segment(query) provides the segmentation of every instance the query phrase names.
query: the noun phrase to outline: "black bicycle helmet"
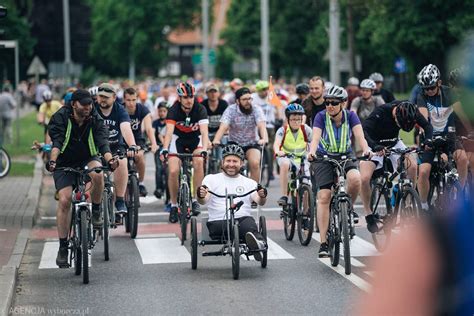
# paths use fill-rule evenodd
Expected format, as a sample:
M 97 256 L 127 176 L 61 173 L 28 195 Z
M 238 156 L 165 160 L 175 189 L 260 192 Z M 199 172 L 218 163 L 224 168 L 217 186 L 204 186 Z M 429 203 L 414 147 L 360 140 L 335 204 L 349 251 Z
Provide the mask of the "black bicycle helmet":
M 235 144 L 231 144 L 224 147 L 222 155 L 224 159 L 226 156 L 233 155 L 237 156 L 242 160 L 244 160 L 245 154 L 241 146 Z
M 299 94 L 309 94 L 310 90 L 308 85 L 305 83 L 301 83 L 297 85 L 296 86 L 296 93 Z
M 398 123 L 402 130 L 406 131 L 407 132 L 411 131 L 415 126 L 416 122 L 417 109 L 416 105 L 408 101 L 402 101 L 397 105 L 396 110 L 396 118 Z

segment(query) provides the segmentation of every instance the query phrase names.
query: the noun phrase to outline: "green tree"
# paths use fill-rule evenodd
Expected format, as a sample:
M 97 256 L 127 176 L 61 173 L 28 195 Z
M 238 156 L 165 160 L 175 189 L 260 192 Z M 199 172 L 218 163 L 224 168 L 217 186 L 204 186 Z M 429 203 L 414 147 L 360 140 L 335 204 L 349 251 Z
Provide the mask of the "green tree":
M 114 75 L 126 75 L 131 55 L 134 59 L 137 69 L 147 67 L 158 70 L 160 64 L 167 55 L 167 29 L 173 29 L 179 27 L 188 28 L 199 22 L 200 1 L 187 0 L 162 0 L 158 1 L 140 0 L 131 1 L 125 0 L 103 0 L 99 1 L 89 0 L 91 11 L 92 36 L 90 50 L 90 54 L 94 61 L 95 67 L 102 72 Z

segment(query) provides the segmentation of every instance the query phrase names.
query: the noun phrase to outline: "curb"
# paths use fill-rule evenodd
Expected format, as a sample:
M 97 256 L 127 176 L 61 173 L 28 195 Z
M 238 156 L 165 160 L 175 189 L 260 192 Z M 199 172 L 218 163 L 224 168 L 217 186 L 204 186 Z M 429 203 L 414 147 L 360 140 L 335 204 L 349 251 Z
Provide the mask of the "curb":
M 17 237 L 12 254 L 7 264 L 0 271 L 0 316 L 5 316 L 9 315 L 10 310 L 13 300 L 17 283 L 18 270 L 26 247 L 29 235 L 38 215 L 38 209 L 39 197 L 41 192 L 42 176 L 42 160 L 38 156 L 35 165 L 34 176 L 27 196 L 28 204 L 26 211 L 21 220 L 21 223 L 14 223 L 22 227 Z

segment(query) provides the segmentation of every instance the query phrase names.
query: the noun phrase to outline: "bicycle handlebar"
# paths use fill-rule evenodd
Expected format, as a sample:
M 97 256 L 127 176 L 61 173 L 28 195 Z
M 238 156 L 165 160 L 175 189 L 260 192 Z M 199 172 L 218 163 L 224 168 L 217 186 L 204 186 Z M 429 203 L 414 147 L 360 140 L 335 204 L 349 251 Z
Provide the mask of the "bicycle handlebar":
M 103 171 L 111 171 L 111 169 L 109 167 L 105 166 L 98 166 L 100 167 L 86 168 L 77 168 L 65 167 L 61 167 L 55 168 L 55 171 L 62 171 L 74 173 L 81 175 L 86 175 L 93 172 L 99 173 Z
M 241 195 L 234 195 L 233 194 L 234 198 L 239 198 L 244 197 L 258 190 L 257 189 L 257 188 Z M 231 195 L 230 194 L 224 195 L 220 195 L 213 192 L 209 190 L 208 189 L 208 193 L 210 193 L 210 194 L 220 198 L 227 198 Z M 241 202 L 243 203 L 242 200 Z

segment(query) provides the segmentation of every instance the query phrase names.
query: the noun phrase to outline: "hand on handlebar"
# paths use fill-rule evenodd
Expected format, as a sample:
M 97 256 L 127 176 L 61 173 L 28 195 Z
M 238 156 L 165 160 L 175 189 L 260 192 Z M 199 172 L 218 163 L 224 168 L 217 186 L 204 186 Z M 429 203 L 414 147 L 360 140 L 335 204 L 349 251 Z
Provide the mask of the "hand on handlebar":
M 370 150 L 367 150 L 363 152 L 363 156 L 367 157 L 367 159 L 371 159 L 373 157 L 374 153 Z M 377 155 L 384 155 L 385 153 L 385 149 L 382 149 L 382 153 L 378 152 Z
M 46 162 L 45 168 L 50 172 L 54 172 L 54 171 L 56 168 L 56 161 L 52 160 L 48 160 L 50 161 Z
M 263 146 L 265 146 L 268 142 L 268 141 L 264 139 L 261 139 L 257 141 L 258 145 Z
M 257 193 L 260 198 L 262 198 L 262 199 L 267 197 L 268 192 L 266 188 L 265 188 L 260 184 L 258 184 L 257 189 Z
M 283 151 L 277 151 L 275 154 L 275 156 L 279 157 L 283 157 L 287 154 Z
M 208 191 L 208 187 L 204 185 L 202 185 L 198 188 L 197 193 L 198 198 L 203 199 L 207 195 Z
M 115 171 L 118 167 L 119 165 L 119 161 L 118 156 L 115 156 L 107 162 L 107 164 L 111 171 Z
M 160 152 L 160 159 L 163 163 L 166 159 L 167 160 L 169 152 L 168 149 L 162 149 Z
M 135 145 L 134 145 L 127 147 L 127 157 L 133 158 L 133 156 L 134 158 L 139 149 L 139 147 Z
M 315 154 L 309 153 L 307 155 L 307 160 L 310 162 L 314 161 L 316 157 Z

